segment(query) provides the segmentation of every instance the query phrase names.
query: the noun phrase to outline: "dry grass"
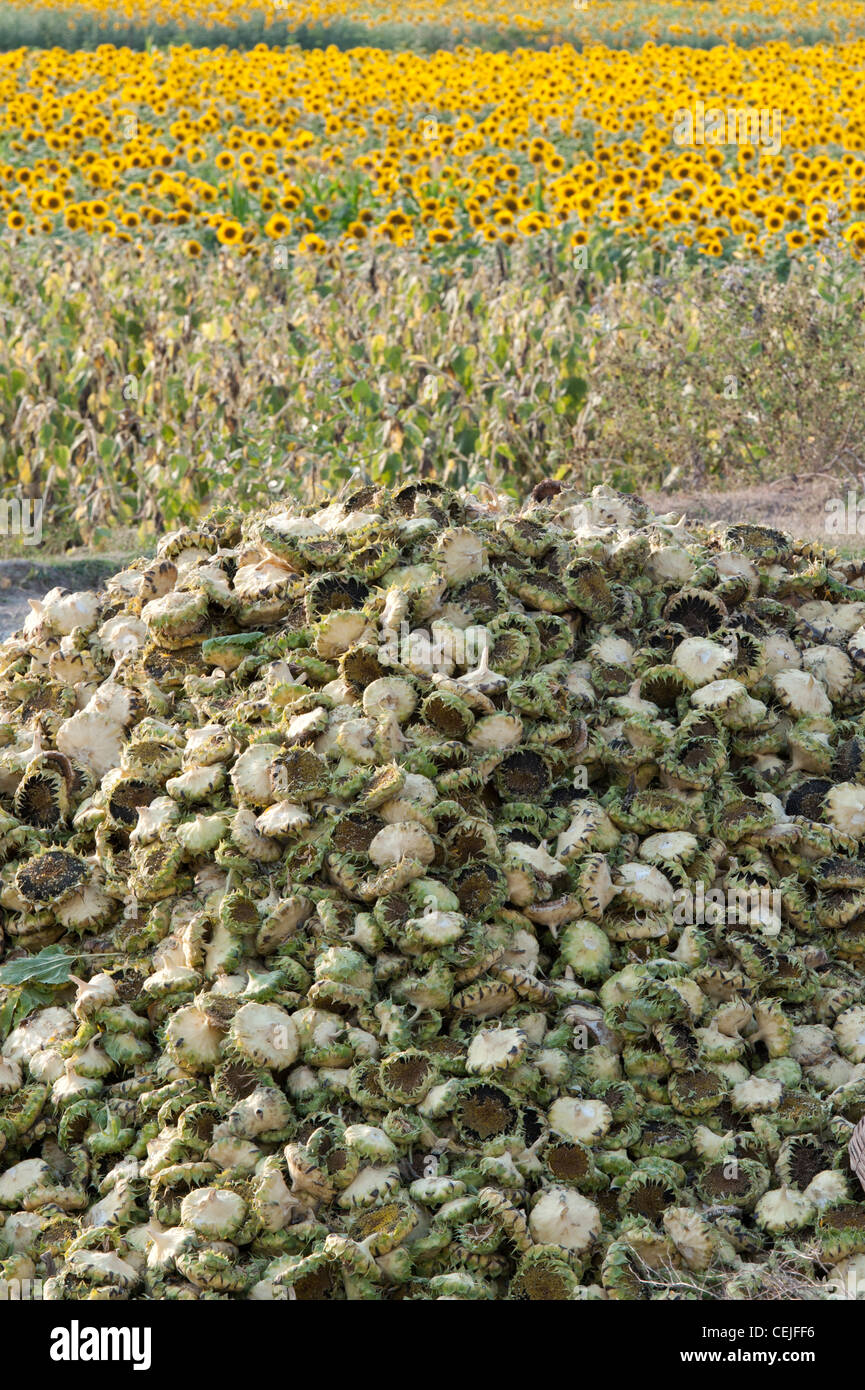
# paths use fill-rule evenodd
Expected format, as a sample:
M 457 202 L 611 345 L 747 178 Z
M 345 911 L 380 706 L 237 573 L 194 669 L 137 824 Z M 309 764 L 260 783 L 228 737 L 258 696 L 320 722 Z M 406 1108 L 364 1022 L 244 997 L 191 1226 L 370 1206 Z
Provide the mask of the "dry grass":
M 639 266 L 624 280 L 599 243 L 587 272 L 579 273 L 539 237 L 504 254 L 487 250 L 464 260 L 428 260 L 407 249 L 337 255 L 282 271 L 262 262 L 215 261 L 208 274 L 169 243 L 143 248 L 49 244 L 0 254 L 0 487 L 45 499 L 44 546 L 56 553 L 71 544 L 117 549 L 118 526 L 141 548 L 160 530 L 197 519 L 224 496 L 242 511 L 290 493 L 311 500 L 362 474 L 384 484 L 422 473 L 454 486 L 490 483 L 518 498 L 550 474 L 587 489 L 600 480 L 643 494 L 675 479 L 662 504 L 705 513 L 715 506 L 814 535 L 816 491 L 800 492 L 797 478 L 831 476 L 841 497 L 865 469 L 865 345 L 860 334 L 863 294 L 858 268 L 839 261 L 797 271 L 783 284 L 765 267 L 741 280 L 737 300 L 710 266 L 677 263 L 660 284 Z M 731 373 L 739 384 L 737 397 L 724 398 L 723 381 Z M 111 351 L 90 352 L 93 342 L 108 343 Z
M 670 1297 L 706 1301 L 825 1301 L 828 1296 L 824 1279 L 829 1270 L 822 1264 L 817 1249 L 796 1250 L 779 1248 L 768 1260 L 747 1267 L 746 1277 L 734 1270 L 710 1267 L 704 1274 L 696 1274 L 669 1263 L 652 1269 L 639 1257 L 632 1262 L 632 1268 L 641 1285 L 646 1288 L 648 1298 Z M 845 1299 L 845 1294 L 833 1293 L 832 1298 Z M 819 1270 L 823 1279 L 815 1277 L 815 1269 Z

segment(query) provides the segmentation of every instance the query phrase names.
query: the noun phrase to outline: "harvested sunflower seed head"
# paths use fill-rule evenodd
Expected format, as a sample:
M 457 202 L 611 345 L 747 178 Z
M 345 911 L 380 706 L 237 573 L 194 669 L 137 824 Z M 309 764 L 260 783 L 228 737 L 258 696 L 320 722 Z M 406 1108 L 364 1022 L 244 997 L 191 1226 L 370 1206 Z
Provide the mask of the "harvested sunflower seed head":
M 287 507 L 176 531 L 98 593 L 47 595 L 17 636 L 0 645 L 0 906 L 0 1274 L 45 1278 L 48 1298 L 651 1298 L 673 1267 L 704 1297 L 745 1296 L 792 1240 L 804 1264 L 843 1273 L 865 1258 L 865 1222 L 846 1148 L 865 1107 L 865 599 L 855 563 L 766 527 L 690 525 L 603 485 L 586 497 L 564 488 L 518 507 L 421 481 L 390 491 L 369 484 L 324 507 Z

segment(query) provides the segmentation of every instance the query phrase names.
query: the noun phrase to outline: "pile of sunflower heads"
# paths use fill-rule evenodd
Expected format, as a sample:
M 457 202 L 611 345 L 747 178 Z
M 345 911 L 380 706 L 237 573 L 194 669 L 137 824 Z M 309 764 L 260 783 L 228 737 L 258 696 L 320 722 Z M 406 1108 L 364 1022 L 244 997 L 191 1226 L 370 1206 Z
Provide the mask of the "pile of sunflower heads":
M 847 1155 L 851 1130 L 865 1112 L 865 595 L 851 562 L 762 526 L 701 529 L 603 486 L 584 497 L 550 482 L 520 507 L 419 482 L 392 493 L 366 486 L 321 509 L 279 507 L 245 520 L 219 510 L 197 529 L 177 531 L 97 593 L 52 591 L 0 650 L 0 899 L 5 963 L 48 962 L 37 989 L 4 984 L 0 998 L 0 1278 L 42 1280 L 46 1299 L 635 1299 L 763 1296 L 772 1279 L 799 1278 L 814 1296 L 847 1297 L 865 1271 L 865 1202 Z

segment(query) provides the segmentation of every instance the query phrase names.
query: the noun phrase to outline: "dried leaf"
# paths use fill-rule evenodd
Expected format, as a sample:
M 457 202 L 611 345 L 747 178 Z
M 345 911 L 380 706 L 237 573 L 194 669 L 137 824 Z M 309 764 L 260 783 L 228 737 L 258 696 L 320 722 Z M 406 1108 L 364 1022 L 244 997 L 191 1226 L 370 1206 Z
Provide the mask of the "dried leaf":
M 861 1185 L 865 1189 L 865 1116 L 857 1124 L 851 1136 L 848 1147 L 849 1160 L 851 1168 L 858 1177 Z

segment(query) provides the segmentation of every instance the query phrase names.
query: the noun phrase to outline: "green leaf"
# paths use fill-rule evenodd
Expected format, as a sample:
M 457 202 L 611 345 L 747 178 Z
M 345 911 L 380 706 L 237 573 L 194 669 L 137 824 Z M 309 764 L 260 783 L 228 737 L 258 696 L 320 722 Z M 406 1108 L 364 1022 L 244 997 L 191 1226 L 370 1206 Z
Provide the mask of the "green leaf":
M 351 392 L 351 397 L 354 402 L 360 404 L 369 405 L 378 404 L 378 398 L 365 380 L 359 380 L 354 385 Z
M 457 448 L 462 455 L 467 455 L 472 454 L 475 450 L 480 433 L 480 431 L 475 425 L 466 425 L 458 431 L 455 441 Z
M 32 1011 L 53 1002 L 53 992 L 45 985 L 37 986 L 19 986 L 11 990 L 0 1009 L 0 1039 L 5 1039 L 13 1029 L 19 1025 Z
M 36 955 L 28 958 L 11 962 L 0 968 L 0 983 L 8 986 L 21 985 L 28 981 L 32 981 L 52 985 L 63 985 L 69 981 L 73 960 L 59 945 L 53 945 L 45 948 Z
M 53 1002 L 53 994 L 47 987 L 29 987 L 25 986 L 21 989 L 12 1025 L 16 1026 L 34 1010 L 49 1004 Z
M 407 440 L 418 448 L 423 446 L 424 437 L 424 432 L 414 421 L 406 419 L 402 423 L 404 434 Z
M 462 349 L 457 349 L 451 359 L 450 365 L 453 373 L 456 378 L 462 385 L 466 385 L 466 380 L 468 373 L 468 361 L 466 356 Z
M 13 1019 L 19 996 L 17 991 L 11 991 L 6 998 L 0 1008 L 0 1039 L 5 1040 L 12 1028 Z
M 573 375 L 566 377 L 563 383 L 563 390 L 569 401 L 576 405 L 581 405 L 586 398 L 588 389 L 586 379 Z

